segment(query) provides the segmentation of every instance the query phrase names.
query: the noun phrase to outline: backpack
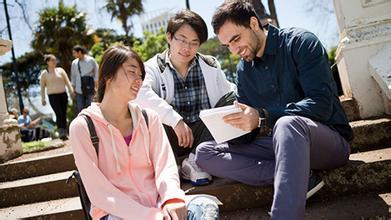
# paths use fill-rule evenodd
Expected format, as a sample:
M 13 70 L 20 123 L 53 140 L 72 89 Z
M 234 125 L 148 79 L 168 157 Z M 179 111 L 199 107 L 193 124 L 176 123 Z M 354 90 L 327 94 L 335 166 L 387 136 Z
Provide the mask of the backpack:
M 95 82 L 93 77 L 91 76 L 82 76 L 80 65 L 80 64 L 79 60 L 77 63 L 79 72 L 80 74 L 81 79 L 81 83 L 82 95 L 93 95 L 95 92 Z
M 77 184 L 79 196 L 83 211 L 86 220 L 92 220 L 92 218 L 89 213 L 90 213 L 91 205 L 90 199 L 89 199 L 82 181 L 80 174 L 76 169 L 67 180 L 66 183 L 68 184 L 70 180 L 70 179 L 74 178 Z M 90 135 L 90 138 L 96 152 L 97 156 L 99 155 L 99 138 L 96 133 L 95 127 L 91 118 L 87 115 L 81 115 L 83 116 L 87 123 Z M 148 115 L 144 109 L 142 109 L 142 113 L 146 122 L 147 126 L 148 128 L 149 126 Z

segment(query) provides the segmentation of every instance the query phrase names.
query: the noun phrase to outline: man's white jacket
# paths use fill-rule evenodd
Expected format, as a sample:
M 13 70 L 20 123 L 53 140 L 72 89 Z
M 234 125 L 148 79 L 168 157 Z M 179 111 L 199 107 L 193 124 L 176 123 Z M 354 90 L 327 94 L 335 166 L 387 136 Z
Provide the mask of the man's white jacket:
M 136 100 L 139 105 L 144 108 L 149 108 L 155 110 L 158 114 L 163 124 L 170 125 L 173 129 L 182 118 L 180 114 L 174 110 L 171 104 L 174 98 L 174 81 L 173 74 L 168 66 L 166 66 L 166 62 L 168 50 L 156 55 L 144 63 L 145 67 L 146 75 Z M 235 90 L 236 86 L 228 81 L 224 73 L 221 69 L 219 62 L 213 57 L 204 55 L 197 53 L 196 57 L 198 60 L 204 78 L 208 96 L 209 97 L 210 105 L 213 107 L 221 97 L 231 91 Z

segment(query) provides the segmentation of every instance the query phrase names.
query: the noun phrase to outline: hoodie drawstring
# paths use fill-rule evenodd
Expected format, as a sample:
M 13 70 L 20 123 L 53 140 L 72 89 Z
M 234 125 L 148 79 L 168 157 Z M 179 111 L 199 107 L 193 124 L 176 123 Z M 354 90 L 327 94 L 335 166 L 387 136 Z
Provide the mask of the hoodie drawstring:
M 143 130 L 144 146 L 147 159 L 148 165 L 152 165 L 152 163 L 150 157 L 150 136 L 149 127 L 150 125 L 147 125 L 146 127 L 142 126 L 141 129 Z M 140 121 L 138 117 L 139 114 L 135 113 L 138 111 L 140 112 L 143 110 L 130 102 L 128 104 L 129 109 L 131 113 L 134 127 L 139 126 L 141 126 L 137 123 Z M 145 118 L 143 116 L 143 114 L 141 114 L 141 117 L 143 117 L 146 124 Z M 150 120 L 149 119 L 149 124 L 150 124 Z M 148 113 L 147 116 L 148 118 Z
M 150 143 L 151 145 L 150 140 L 149 126 L 147 126 L 146 129 L 147 131 L 145 132 L 143 136 L 144 136 L 144 140 L 145 144 L 144 145 L 147 159 L 148 163 L 148 165 L 151 165 L 152 164 L 151 161 L 149 154 L 150 152 L 149 153 Z
M 112 129 L 112 127 L 109 123 L 108 125 L 108 128 L 110 132 L 111 136 L 112 148 L 114 155 L 114 157 L 116 161 L 116 169 L 117 173 L 120 173 L 121 171 L 120 165 L 119 163 L 118 154 L 116 146 L 114 137 Z

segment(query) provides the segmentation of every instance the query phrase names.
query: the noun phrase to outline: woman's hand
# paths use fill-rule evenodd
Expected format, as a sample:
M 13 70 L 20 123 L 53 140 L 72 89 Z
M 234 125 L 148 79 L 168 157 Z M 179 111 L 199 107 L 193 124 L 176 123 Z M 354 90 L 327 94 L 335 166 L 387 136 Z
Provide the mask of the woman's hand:
M 46 100 L 42 100 L 41 102 L 44 107 L 46 104 Z
M 169 202 L 165 204 L 163 208 L 163 212 L 164 220 L 186 220 L 187 218 L 187 209 L 184 202 L 180 201 L 181 202 Z

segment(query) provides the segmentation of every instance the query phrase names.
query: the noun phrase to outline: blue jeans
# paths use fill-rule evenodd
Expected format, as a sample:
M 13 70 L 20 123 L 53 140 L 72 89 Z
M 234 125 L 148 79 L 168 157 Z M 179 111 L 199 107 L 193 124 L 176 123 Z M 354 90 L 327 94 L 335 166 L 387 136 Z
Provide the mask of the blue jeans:
M 233 145 L 228 143 L 216 144 L 216 142 L 212 141 L 202 143 L 198 146 L 196 154 L 196 162 L 202 170 L 212 175 L 220 177 L 233 179 L 237 181 L 251 185 L 255 185 L 274 184 L 274 197 L 271 211 L 272 215 L 272 219 L 304 219 L 304 215 L 309 176 L 310 169 L 332 169 L 344 165 L 348 160 L 350 152 L 350 146 L 346 141 L 338 132 L 323 124 L 301 116 L 284 116 L 279 119 L 273 128 L 273 132 L 272 136 L 260 137 L 248 144 Z
M 190 220 L 218 220 L 219 218 L 219 209 L 218 205 L 211 199 L 206 197 L 199 196 L 201 197 L 197 197 L 190 201 L 190 202 L 187 206 L 188 211 L 188 215 L 187 219 Z M 103 217 L 99 220 L 118 220 L 122 219 L 112 215 L 107 215 Z
M 76 93 L 76 111 L 77 109 L 76 116 L 82 109 L 86 108 L 91 105 L 92 100 L 93 96 L 94 95 L 84 95 Z

